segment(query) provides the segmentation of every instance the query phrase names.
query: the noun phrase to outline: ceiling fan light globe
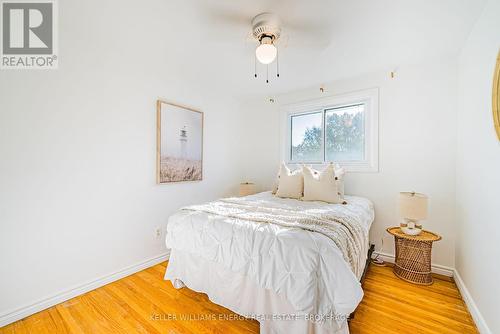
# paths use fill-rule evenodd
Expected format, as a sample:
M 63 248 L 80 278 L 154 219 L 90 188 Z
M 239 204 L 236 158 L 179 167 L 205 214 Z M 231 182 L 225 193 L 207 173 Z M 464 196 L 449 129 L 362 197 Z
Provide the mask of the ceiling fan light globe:
M 272 44 L 260 44 L 256 49 L 256 56 L 259 62 L 263 64 L 268 64 L 272 63 L 275 59 L 277 55 L 277 51 L 276 47 Z

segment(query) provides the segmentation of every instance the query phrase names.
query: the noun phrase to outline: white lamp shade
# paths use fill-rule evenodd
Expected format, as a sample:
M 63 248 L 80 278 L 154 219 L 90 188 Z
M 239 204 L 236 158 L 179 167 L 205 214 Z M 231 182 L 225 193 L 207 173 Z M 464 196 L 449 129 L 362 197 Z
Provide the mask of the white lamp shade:
M 246 182 L 247 183 L 242 183 L 240 184 L 239 193 L 240 196 L 244 196 L 251 195 L 256 193 L 256 189 L 255 184 Z
M 272 44 L 260 44 L 256 49 L 256 56 L 259 61 L 263 64 L 268 64 L 272 63 L 275 59 L 277 55 L 277 51 L 276 47 Z
M 412 192 L 400 192 L 399 200 L 400 204 L 400 214 L 402 218 L 413 220 L 422 220 L 427 218 L 428 206 L 428 197 L 424 194 Z

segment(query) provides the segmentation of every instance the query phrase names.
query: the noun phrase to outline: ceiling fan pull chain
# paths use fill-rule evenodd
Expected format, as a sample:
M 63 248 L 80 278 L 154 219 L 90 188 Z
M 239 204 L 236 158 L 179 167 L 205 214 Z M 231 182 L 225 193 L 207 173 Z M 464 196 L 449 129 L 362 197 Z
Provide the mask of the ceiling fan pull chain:
M 254 77 L 257 78 L 257 58 L 254 52 Z
M 276 64 L 277 72 L 277 76 L 279 79 L 279 50 L 277 49 Z
M 269 83 L 268 77 L 269 75 L 269 65 L 266 65 L 266 83 Z

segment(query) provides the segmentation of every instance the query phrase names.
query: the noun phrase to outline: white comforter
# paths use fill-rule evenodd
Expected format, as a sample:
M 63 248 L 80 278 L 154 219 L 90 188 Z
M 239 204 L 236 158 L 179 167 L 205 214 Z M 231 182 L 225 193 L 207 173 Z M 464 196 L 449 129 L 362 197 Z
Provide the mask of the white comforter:
M 232 271 L 247 276 L 263 289 L 268 289 L 286 297 L 298 313 L 314 317 L 320 320 L 332 315 L 342 316 L 351 313 L 362 299 L 363 294 L 359 281 L 335 244 L 331 239 L 322 234 L 294 227 L 286 227 L 268 223 L 260 223 L 241 219 L 225 217 L 200 211 L 182 210 L 170 217 L 167 228 L 166 247 L 180 250 L 220 264 Z M 309 212 L 330 210 L 341 216 L 350 215 L 366 232 L 366 237 L 374 217 L 373 204 L 364 198 L 346 196 L 347 205 L 320 203 L 277 198 L 268 192 L 246 197 L 260 206 L 267 206 L 277 208 L 297 207 Z M 362 263 L 366 257 L 368 239 L 367 236 L 360 255 Z

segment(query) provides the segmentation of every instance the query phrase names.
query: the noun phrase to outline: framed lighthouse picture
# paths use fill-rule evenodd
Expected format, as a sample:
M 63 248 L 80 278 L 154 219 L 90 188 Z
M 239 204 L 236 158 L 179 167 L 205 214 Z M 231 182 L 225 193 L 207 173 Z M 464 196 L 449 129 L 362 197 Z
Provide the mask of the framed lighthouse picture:
M 161 184 L 174 182 L 193 181 L 197 181 L 202 180 L 203 158 L 203 112 L 172 103 L 159 100 L 157 102 L 157 183 Z

